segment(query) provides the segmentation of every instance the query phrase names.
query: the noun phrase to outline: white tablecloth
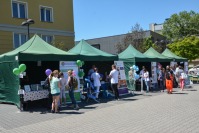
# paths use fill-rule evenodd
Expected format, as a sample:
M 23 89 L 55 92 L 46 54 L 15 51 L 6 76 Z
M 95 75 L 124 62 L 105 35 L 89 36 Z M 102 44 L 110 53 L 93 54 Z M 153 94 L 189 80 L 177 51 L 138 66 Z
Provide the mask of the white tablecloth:
M 38 90 L 40 91 L 36 91 L 24 92 L 24 96 L 22 97 L 24 97 L 24 101 L 33 101 L 41 99 L 48 98 L 49 92 L 48 90 Z

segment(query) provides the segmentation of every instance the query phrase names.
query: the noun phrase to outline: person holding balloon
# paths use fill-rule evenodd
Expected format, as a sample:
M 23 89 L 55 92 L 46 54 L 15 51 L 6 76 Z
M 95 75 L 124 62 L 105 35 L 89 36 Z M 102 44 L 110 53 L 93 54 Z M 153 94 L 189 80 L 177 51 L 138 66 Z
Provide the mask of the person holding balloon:
M 58 74 L 59 74 L 58 70 L 54 70 L 50 75 L 49 81 L 50 83 L 51 92 L 53 100 L 52 103 L 52 107 L 51 112 L 53 113 L 55 113 L 53 112 L 58 113 L 58 103 L 60 99 L 60 90 L 61 86 L 60 81 L 58 78 Z

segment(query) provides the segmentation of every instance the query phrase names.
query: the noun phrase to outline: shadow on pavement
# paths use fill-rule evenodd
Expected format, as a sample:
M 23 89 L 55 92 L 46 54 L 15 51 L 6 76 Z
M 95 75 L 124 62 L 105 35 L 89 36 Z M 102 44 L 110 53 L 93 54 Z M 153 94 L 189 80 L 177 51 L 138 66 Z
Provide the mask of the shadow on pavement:
M 184 93 L 180 92 L 178 93 L 173 93 L 171 94 L 176 94 L 187 95 L 189 93 Z

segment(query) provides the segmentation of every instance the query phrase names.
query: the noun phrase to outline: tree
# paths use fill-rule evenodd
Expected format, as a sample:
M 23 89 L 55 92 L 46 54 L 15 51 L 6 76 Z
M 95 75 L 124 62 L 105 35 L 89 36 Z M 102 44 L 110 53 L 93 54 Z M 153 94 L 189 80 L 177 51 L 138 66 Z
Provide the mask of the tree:
M 182 57 L 184 57 L 190 60 L 191 61 L 197 58 L 199 58 L 199 38 L 196 36 L 189 36 L 191 37 L 186 37 L 179 40 L 173 43 L 168 45 L 172 52 L 173 52 L 178 55 Z
M 137 23 L 132 27 L 131 32 L 127 33 L 122 41 L 115 45 L 116 48 L 118 53 L 119 53 L 126 49 L 130 44 L 132 45 L 138 50 L 142 51 L 141 46 L 143 44 L 144 36 L 145 38 L 145 33 L 141 26 L 139 26 L 141 25 Z
M 199 34 L 199 18 L 199 14 L 193 11 L 187 12 L 188 11 L 183 11 L 178 14 L 175 14 L 171 15 L 171 17 L 164 22 L 163 27 L 164 27 L 162 33 L 170 40 L 174 40 L 191 35 L 195 35 Z
M 64 43 L 63 42 L 59 42 L 53 41 L 52 44 L 54 46 L 57 48 L 61 49 L 62 50 L 67 51 L 67 49 Z

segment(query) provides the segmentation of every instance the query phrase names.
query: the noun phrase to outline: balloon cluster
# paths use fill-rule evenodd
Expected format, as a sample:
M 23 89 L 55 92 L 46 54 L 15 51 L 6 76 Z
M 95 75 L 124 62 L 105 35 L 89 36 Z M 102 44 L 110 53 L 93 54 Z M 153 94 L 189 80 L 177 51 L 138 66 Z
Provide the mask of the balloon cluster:
M 18 75 L 26 70 L 26 65 L 24 64 L 20 64 L 18 68 L 14 68 L 13 70 L 13 74 Z
M 136 80 L 140 78 L 140 76 L 135 72 L 139 71 L 139 67 L 135 65 L 132 66 L 132 67 L 134 71 L 134 79 Z
M 132 67 L 136 72 L 139 71 L 139 67 L 135 65 L 132 66 Z
M 79 77 L 82 77 L 86 74 L 84 72 L 80 71 L 78 74 Z
M 79 60 L 78 59 L 76 63 L 78 67 L 80 67 L 84 65 L 85 64 L 84 61 Z
M 50 69 L 46 69 L 45 73 L 48 77 L 52 72 L 52 70 Z

